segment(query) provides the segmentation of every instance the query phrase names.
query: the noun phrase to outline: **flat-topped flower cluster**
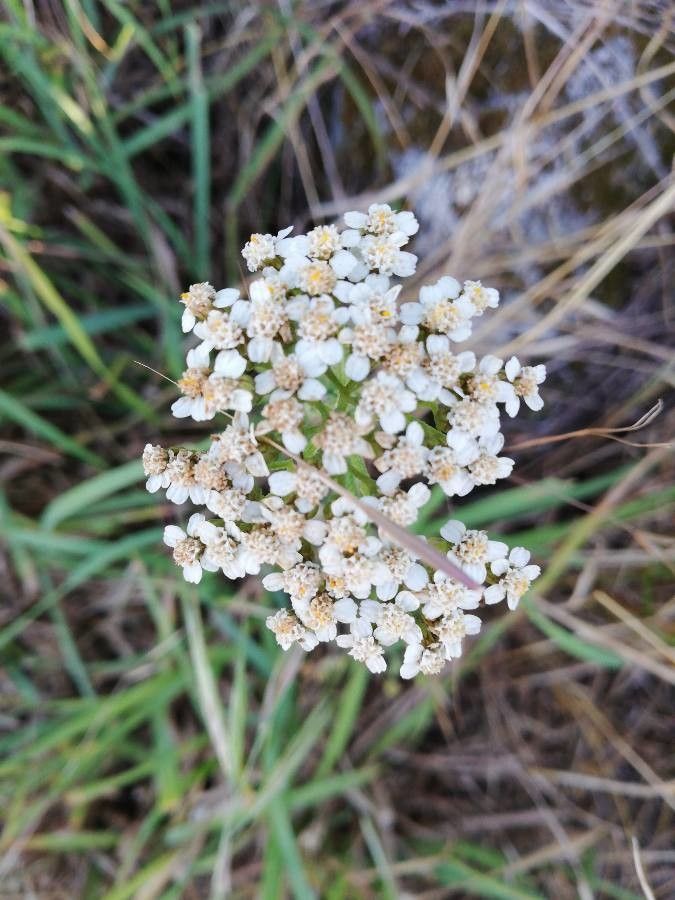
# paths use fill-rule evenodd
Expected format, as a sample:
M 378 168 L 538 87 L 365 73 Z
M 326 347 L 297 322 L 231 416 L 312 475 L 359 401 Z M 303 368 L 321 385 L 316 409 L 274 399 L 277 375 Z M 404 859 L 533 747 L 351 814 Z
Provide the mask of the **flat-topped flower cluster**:
M 202 422 L 220 417 L 220 428 L 207 451 L 146 445 L 142 458 L 149 491 L 165 490 L 167 500 L 204 507 L 190 517 L 185 530 L 170 524 L 164 538 L 187 581 L 199 582 L 205 570 L 236 579 L 272 568 L 261 580 L 267 590 L 288 594 L 289 605 L 268 616 L 267 624 L 284 650 L 296 643 L 306 651 L 331 640 L 375 673 L 386 670 L 385 648 L 403 642 L 402 677 L 441 672 L 447 660 L 461 656 L 463 637 L 479 632 L 481 620 L 474 612 L 482 605 L 505 601 L 512 610 L 540 571 L 524 548 L 512 548 L 452 519 L 427 543 L 394 539 L 382 519 L 409 530 L 424 513 L 433 490 L 449 497 L 465 496 L 477 485 L 492 485 L 511 474 L 514 460 L 502 455 L 501 412 L 514 417 L 522 403 L 536 411 L 544 405 L 538 390 L 546 375 L 544 366 L 522 366 L 517 358 L 481 357 L 455 346 L 471 337 L 473 321 L 498 305 L 499 292 L 476 281 L 459 282 L 448 275 L 423 288 L 412 302 L 400 302 L 401 280 L 415 272 L 417 257 L 403 249 L 419 226 L 413 214 L 374 204 L 366 213 L 346 213 L 343 227 L 321 224 L 305 234 L 253 234 L 242 251 L 252 278 L 244 295 L 232 287 L 217 291 L 208 283 L 193 284 L 182 296 L 182 328 L 199 341 L 190 349 L 172 414 Z M 445 554 L 449 564 L 441 569 L 428 563 L 427 545 Z

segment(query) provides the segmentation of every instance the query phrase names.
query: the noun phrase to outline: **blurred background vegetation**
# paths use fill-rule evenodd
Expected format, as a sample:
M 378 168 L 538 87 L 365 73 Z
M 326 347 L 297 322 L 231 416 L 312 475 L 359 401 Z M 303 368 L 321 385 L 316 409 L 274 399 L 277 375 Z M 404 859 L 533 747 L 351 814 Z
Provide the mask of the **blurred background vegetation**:
M 673 465 L 666 443 L 672 433 L 673 233 L 675 99 L 673 6 L 666 2 L 558 0 L 209 3 L 127 0 L 4 0 L 0 26 L 0 288 L 2 299 L 0 415 L 0 656 L 0 896 L 4 898 L 447 898 L 665 898 L 675 896 L 675 769 L 673 752 Z M 177 511 L 142 490 L 138 457 L 147 439 L 177 444 L 204 439 L 205 431 L 167 414 L 175 388 L 134 361 L 175 378 L 184 361 L 177 295 L 183 285 L 207 278 L 219 287 L 240 280 L 239 248 L 251 231 L 306 225 L 379 200 L 405 205 L 420 218 L 420 282 L 448 272 L 499 287 L 504 303 L 476 335 L 475 347 L 548 364 L 545 414 L 508 424 L 507 441 L 518 462 L 511 482 L 456 506 L 462 520 L 529 547 L 545 571 L 536 594 L 513 616 L 497 612 L 448 677 L 406 684 L 394 673 L 375 679 L 340 654 L 283 655 L 262 623 L 270 603 L 254 577 L 236 586 L 208 577 L 197 591 L 184 585 L 161 545 L 162 527 Z M 666 411 L 639 432 L 605 433 L 639 419 L 661 397 Z M 443 501 L 421 527 L 433 534 L 450 510 Z M 545 437 L 583 429 L 596 429 L 557 443 Z

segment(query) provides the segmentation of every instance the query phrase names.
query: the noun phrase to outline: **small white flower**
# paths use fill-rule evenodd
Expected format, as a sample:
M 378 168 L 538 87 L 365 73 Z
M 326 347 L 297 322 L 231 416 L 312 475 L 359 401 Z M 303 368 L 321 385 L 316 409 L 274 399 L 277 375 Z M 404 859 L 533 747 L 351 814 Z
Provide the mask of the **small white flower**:
M 499 377 L 502 370 L 503 360 L 493 355 L 489 355 L 482 358 L 479 363 L 476 372 L 466 379 L 465 394 L 480 403 L 511 403 L 514 396 L 513 386 Z
M 326 388 L 317 378 L 312 377 L 313 373 L 322 374 L 322 364 L 311 366 L 312 372 L 307 372 L 308 362 L 307 358 L 301 363 L 295 354 L 285 355 L 280 345 L 274 344 L 270 359 L 271 367 L 255 376 L 254 382 L 256 393 L 261 395 L 270 394 L 272 400 L 277 399 L 282 396 L 281 391 L 286 395 L 295 393 L 300 400 L 319 400 L 326 394 Z
M 392 599 L 398 592 L 402 584 L 411 591 L 420 591 L 428 584 L 428 571 L 413 557 L 400 546 L 384 543 L 378 555 L 380 560 L 384 563 L 389 573 L 389 578 L 376 586 L 376 594 L 379 600 L 384 601 Z
M 299 601 L 308 601 L 317 595 L 325 577 L 319 566 L 313 563 L 302 562 L 282 572 L 274 572 L 267 575 L 262 579 L 263 586 L 270 591 L 283 591 L 289 594 L 292 600 Z
M 471 590 L 448 576 L 444 572 L 436 571 L 434 575 L 433 583 L 429 584 L 424 592 L 425 601 L 422 609 L 426 619 L 433 620 L 443 616 L 449 616 L 458 610 L 477 609 L 481 594 L 480 590 Z
M 460 432 L 450 432 L 447 437 L 448 443 L 452 442 L 459 446 L 459 450 L 452 446 L 445 447 L 439 446 L 432 448 L 428 456 L 424 474 L 430 484 L 438 484 L 448 497 L 459 496 L 465 496 L 474 488 L 474 483 L 465 467 L 474 456 L 475 443 Z
M 344 218 L 345 224 L 351 229 L 361 230 L 372 234 L 383 235 L 400 232 L 406 236 L 412 236 L 418 231 L 419 225 L 413 213 L 405 211 L 401 212 L 394 212 L 388 204 L 372 204 L 369 208 L 367 214 L 353 211 L 345 213 Z
M 410 487 L 407 491 L 397 490 L 390 496 L 364 498 L 364 502 L 368 502 L 379 509 L 388 518 L 406 529 L 416 522 L 419 510 L 426 504 L 430 496 L 430 490 L 427 485 L 417 482 Z
M 243 342 L 243 332 L 240 326 L 232 320 L 228 313 L 214 308 L 208 314 L 206 319 L 197 323 L 194 328 L 194 334 L 201 339 L 203 348 L 207 351 L 214 349 L 223 350 L 232 350 Z
M 362 436 L 370 430 L 368 427 L 361 427 L 349 416 L 343 413 L 333 412 L 325 422 L 321 431 L 313 437 L 313 444 L 323 451 L 322 456 L 322 465 L 329 474 L 344 474 L 347 470 L 347 456 L 358 455 L 364 458 L 370 458 L 374 455 L 370 445 Z
M 351 306 L 351 315 L 353 326 L 342 329 L 338 336 L 340 341 L 351 346 L 351 352 L 345 362 L 345 375 L 354 381 L 363 381 L 370 371 L 371 361 L 377 361 L 386 356 L 396 340 L 396 330 L 386 323 L 387 320 L 372 311 L 370 306 Z
M 258 281 L 251 284 L 251 302 L 242 301 L 233 308 L 232 317 L 237 319 L 246 330 L 249 340 L 247 354 L 250 361 L 256 363 L 267 362 L 271 357 L 275 339 L 288 325 L 286 308 L 277 301 L 269 298 L 260 286 L 262 282 Z
M 509 359 L 505 367 L 506 376 L 513 385 L 514 392 L 512 397 L 506 404 L 505 408 L 508 415 L 512 417 L 518 413 L 520 405 L 521 398 L 530 409 L 537 411 L 543 408 L 544 402 L 540 395 L 538 386 L 546 380 L 546 367 L 542 365 L 523 367 L 515 356 Z
M 493 288 L 485 288 L 480 281 L 465 281 L 463 285 L 463 295 L 469 299 L 473 306 L 475 311 L 475 315 L 480 316 L 488 308 L 496 308 L 499 303 L 499 292 Z
M 474 313 L 474 307 L 466 297 L 460 295 L 460 287 L 457 281 L 449 276 L 443 276 L 437 283 L 421 288 L 418 302 L 404 304 L 401 309 L 401 321 L 405 324 L 414 326 L 421 325 L 431 332 L 445 335 L 452 341 L 463 341 L 471 335 L 471 318 Z
M 430 450 L 424 446 L 424 430 L 418 421 L 412 421 L 407 426 L 404 435 L 399 436 L 395 446 L 385 451 L 374 463 L 377 469 L 382 473 L 376 483 L 383 494 L 392 494 L 397 488 L 401 480 L 421 475 L 425 470 Z
M 358 599 L 365 599 L 370 595 L 373 588 L 389 580 L 389 572 L 386 566 L 376 555 L 380 545 L 378 540 L 372 545 L 366 540 L 360 547 L 359 551 L 349 556 L 343 556 L 334 545 L 327 541 L 319 550 L 319 557 L 322 565 L 327 575 L 339 578 L 347 591 Z
M 258 270 L 268 263 L 274 260 L 278 254 L 277 243 L 285 238 L 292 230 L 292 226 L 279 232 L 276 237 L 270 234 L 265 234 L 255 233 L 250 236 L 249 241 L 245 244 L 242 254 L 247 264 L 249 271 L 254 272 Z
M 307 444 L 307 440 L 301 428 L 304 420 L 304 407 L 298 400 L 287 392 L 278 391 L 275 399 L 266 404 L 262 411 L 262 418 L 256 428 L 256 434 L 263 435 L 275 430 L 279 434 L 286 449 L 295 454 L 301 453 Z
M 147 443 L 144 448 L 142 460 L 144 474 L 148 476 L 146 484 L 146 490 L 152 494 L 161 488 L 165 488 L 169 486 L 170 482 L 170 475 L 167 471 L 167 467 L 169 460 L 169 453 L 162 446 Z
M 479 440 L 477 447 L 480 454 L 468 464 L 468 472 L 474 484 L 479 485 L 493 485 L 500 479 L 510 476 L 514 465 L 514 460 L 507 457 L 499 457 L 498 455 L 504 444 L 504 435 L 499 433 L 490 437 Z
M 415 273 L 417 258 L 414 254 L 399 249 L 408 242 L 408 237 L 402 232 L 393 232 L 395 233 L 377 235 L 369 234 L 364 237 L 360 243 L 359 248 L 365 263 L 369 269 L 378 271 L 383 275 L 396 275 L 400 277 L 407 277 Z
M 310 651 L 316 647 L 318 643 L 317 637 L 302 625 L 296 616 L 286 609 L 280 609 L 273 615 L 266 617 L 266 625 L 274 634 L 278 644 L 286 651 L 296 642 L 306 651 Z
M 307 233 L 307 245 L 306 254 L 315 259 L 320 259 L 327 260 L 342 247 L 338 228 L 334 225 L 321 225 L 314 228 Z
M 371 427 L 376 417 L 382 429 L 387 433 L 394 434 L 404 430 L 406 426 L 406 419 L 405 414 L 413 411 L 416 406 L 416 399 L 413 393 L 406 388 L 399 378 L 386 372 L 380 371 L 363 386 L 354 417 L 357 424 L 366 427 Z
M 279 566 L 286 569 L 302 561 L 302 557 L 292 546 L 283 545 L 269 524 L 255 526 L 248 532 L 242 532 L 241 539 L 241 561 L 247 574 L 258 574 L 262 566 L 266 564 Z
M 203 514 L 195 513 L 190 518 L 185 532 L 177 526 L 171 525 L 165 527 L 163 538 L 165 544 L 173 550 L 173 558 L 177 565 L 181 566 L 185 581 L 193 583 L 200 583 L 202 576 L 202 567 L 201 562 L 205 548 L 203 543 L 198 536 L 200 527 L 205 520 Z
M 325 539 L 327 530 L 327 522 L 317 518 L 307 519 L 301 512 L 285 503 L 280 497 L 272 495 L 264 499 L 260 505 L 261 520 L 270 522 L 275 534 L 282 543 L 291 545 L 295 549 L 299 549 L 302 539 L 315 546 L 321 545 Z
M 405 651 L 403 663 L 400 669 L 400 676 L 404 679 L 410 679 L 421 673 L 427 675 L 437 675 L 445 668 L 446 660 L 443 646 L 438 642 L 425 647 L 421 643 L 408 645 Z
M 198 527 L 198 535 L 205 547 L 204 553 L 201 559 L 202 568 L 208 571 L 216 571 L 220 569 L 228 579 L 237 579 L 243 577 L 245 572 L 241 559 L 240 545 L 236 537 L 240 537 L 241 533 L 235 523 L 226 523 L 224 527 L 218 527 L 207 521 L 202 521 Z
M 482 623 L 479 617 L 469 614 L 465 614 L 458 609 L 448 616 L 442 618 L 439 622 L 434 624 L 433 629 L 444 650 L 446 659 L 450 660 L 461 656 L 463 638 L 467 635 L 477 634 L 480 630 Z
M 486 564 L 504 556 L 508 549 L 507 545 L 502 542 L 490 540 L 486 532 L 477 530 L 468 530 L 464 524 L 457 520 L 449 520 L 441 529 L 440 533 L 453 547 L 447 554 L 448 559 L 460 568 L 479 584 L 485 581 L 487 571 Z
M 490 568 L 493 574 L 500 579 L 497 583 L 489 586 L 485 591 L 485 603 L 490 604 L 497 603 L 506 598 L 509 609 L 513 610 L 517 608 L 520 599 L 528 590 L 532 581 L 539 577 L 541 571 L 539 565 L 529 564 L 530 554 L 525 548 L 517 547 L 511 550 L 507 558 L 501 557 L 494 560 L 490 563 Z
M 462 375 L 473 371 L 476 364 L 475 355 L 468 350 L 455 355 L 451 351 L 450 339 L 445 335 L 431 334 L 426 341 L 426 348 L 428 356 L 424 359 L 422 365 L 409 375 L 406 383 L 417 395 L 421 400 L 432 401 L 438 399 L 443 390 L 458 389 Z
M 231 476 L 231 470 L 227 466 L 234 466 L 255 477 L 266 477 L 269 473 L 267 464 L 259 449 L 253 426 L 250 422 L 247 414 L 239 412 L 234 415 L 232 422 L 213 441 L 208 453 L 209 457 L 223 463 Z
M 185 306 L 181 323 L 183 332 L 187 333 L 192 330 L 198 320 L 202 320 L 206 318 L 214 303 L 216 296 L 215 290 L 209 282 L 191 284 L 188 290 L 181 294 L 180 300 Z
M 336 365 L 342 359 L 343 349 L 336 336 L 342 324 L 347 320 L 348 310 L 344 308 L 337 310 L 332 298 L 326 295 L 311 299 L 304 295 L 300 295 L 287 305 L 287 312 L 290 318 L 297 323 L 298 340 L 295 349 L 295 355 L 305 370 L 316 376 L 325 372 L 327 367 Z
M 392 602 L 382 602 L 370 600 L 364 600 L 360 605 L 360 615 L 376 626 L 373 633 L 376 640 L 384 646 L 390 646 L 402 639 L 406 644 L 420 643 L 422 639 L 422 633 L 414 618 L 410 613 L 419 608 L 419 601 L 415 595 L 409 591 L 401 591 Z
M 386 325 L 394 326 L 398 321 L 398 312 L 397 299 L 401 289 L 401 285 L 390 286 L 390 280 L 386 275 L 370 274 L 363 281 L 356 284 L 346 284 L 345 288 L 337 292 L 336 296 L 344 303 L 348 305 L 350 318 L 355 322 L 363 319 L 364 314 L 368 311 L 370 320 L 379 321 Z
M 357 661 L 364 663 L 372 673 L 376 674 L 386 671 L 386 665 L 382 647 L 373 636 L 371 623 L 364 619 L 356 619 L 351 625 L 349 634 L 337 636 L 336 643 L 341 647 L 348 650 L 349 655 Z
M 298 466 L 295 471 L 280 471 L 272 473 L 269 477 L 269 488 L 272 493 L 281 497 L 285 497 L 292 493 L 296 494 L 295 505 L 300 512 L 306 513 L 314 509 L 329 492 L 329 488 L 313 468 L 306 466 Z
M 298 617 L 304 625 L 314 633 L 320 643 L 336 639 L 338 623 L 348 624 L 354 622 L 357 616 L 358 609 L 356 604 L 352 598 L 346 597 L 336 601 L 326 593 L 320 593 L 310 599 L 294 598 L 293 607 Z
M 500 425 L 499 409 L 495 403 L 477 401 L 471 398 L 459 399 L 448 392 L 442 392 L 439 398 L 448 408 L 448 420 L 453 429 L 475 438 L 486 438 L 499 433 Z

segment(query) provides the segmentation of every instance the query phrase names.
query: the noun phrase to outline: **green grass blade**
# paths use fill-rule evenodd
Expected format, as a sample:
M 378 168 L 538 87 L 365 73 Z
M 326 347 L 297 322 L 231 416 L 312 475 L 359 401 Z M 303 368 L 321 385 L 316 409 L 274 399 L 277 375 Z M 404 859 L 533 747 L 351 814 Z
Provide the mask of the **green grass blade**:
M 104 467 L 105 462 L 99 455 L 91 451 L 63 432 L 51 422 L 40 416 L 15 397 L 0 389 L 0 415 L 14 422 L 30 433 L 46 441 L 56 449 L 66 454 L 77 458 L 98 468 Z
M 133 460 L 116 468 L 103 473 L 79 484 L 67 491 L 57 496 L 46 508 L 42 516 L 41 523 L 44 528 L 50 530 L 67 519 L 85 510 L 92 504 L 131 485 L 137 483 L 143 476 L 141 460 Z

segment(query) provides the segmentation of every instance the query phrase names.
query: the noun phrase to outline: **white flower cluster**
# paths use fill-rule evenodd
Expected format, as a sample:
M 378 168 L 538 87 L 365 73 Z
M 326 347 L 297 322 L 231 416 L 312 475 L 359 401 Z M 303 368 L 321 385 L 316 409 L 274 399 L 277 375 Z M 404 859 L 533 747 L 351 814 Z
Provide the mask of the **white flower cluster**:
M 168 525 L 164 537 L 187 581 L 199 582 L 203 571 L 221 571 L 232 580 L 273 567 L 261 580 L 267 590 L 287 593 L 291 604 L 269 616 L 267 624 L 284 650 L 297 643 L 306 650 L 331 640 L 375 673 L 386 670 L 385 648 L 403 642 L 402 677 L 441 672 L 447 660 L 460 656 L 464 636 L 477 633 L 482 622 L 471 610 L 505 600 L 512 610 L 540 572 L 525 549 L 508 547 L 451 519 L 432 542 L 394 540 L 384 521 L 406 530 L 415 523 L 434 489 L 450 497 L 467 495 L 476 485 L 490 485 L 510 475 L 514 461 L 501 455 L 500 411 L 514 417 L 522 401 L 534 411 L 543 406 L 538 390 L 546 369 L 454 348 L 471 335 L 473 320 L 499 304 L 499 292 L 476 281 L 460 283 L 448 275 L 421 289 L 415 301 L 399 303 L 400 284 L 391 281 L 414 274 L 417 257 L 403 249 L 419 226 L 413 214 L 374 204 L 366 213 L 346 213 L 343 227 L 321 224 L 305 234 L 253 234 L 242 252 L 250 273 L 258 273 L 242 296 L 238 289 L 215 290 L 209 283 L 193 284 L 183 296 L 182 328 L 200 340 L 189 352 L 173 414 L 202 422 L 223 414 L 226 423 L 205 452 L 147 445 L 142 458 L 149 492 L 164 489 L 170 502 L 203 505 L 216 520 L 196 512 L 183 530 Z M 445 553 L 449 564 L 442 569 L 428 563 L 428 548 Z

